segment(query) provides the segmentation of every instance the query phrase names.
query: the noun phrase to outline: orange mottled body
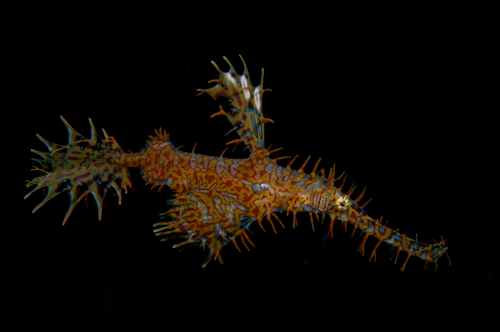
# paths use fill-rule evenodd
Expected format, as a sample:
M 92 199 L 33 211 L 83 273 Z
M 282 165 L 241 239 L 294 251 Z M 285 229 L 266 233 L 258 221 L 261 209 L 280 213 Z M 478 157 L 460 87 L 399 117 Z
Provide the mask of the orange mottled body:
M 32 151 L 44 158 L 37 161 L 41 164 L 43 175 L 29 182 L 27 186 L 37 185 L 31 193 L 41 188 L 48 188 L 49 192 L 43 202 L 36 207 L 34 211 L 61 192 L 70 190 L 70 206 L 64 220 L 64 224 L 78 202 L 90 193 L 96 198 L 101 218 L 102 200 L 110 186 L 118 193 L 121 202 L 121 190 L 131 186 L 128 168 L 137 167 L 141 169 L 144 179 L 159 191 L 166 185 L 176 193 L 170 201 L 172 208 L 162 215 L 171 219 L 154 224 L 156 235 L 183 238 L 174 247 L 189 244 L 198 244 L 209 249 L 209 254 L 203 265 L 207 264 L 211 258 L 217 258 L 222 262 L 220 250 L 231 242 L 240 250 L 237 239 L 249 250 L 248 244 L 253 245 L 246 231 L 256 221 L 265 232 L 268 222 L 276 233 L 272 216 L 284 227 L 276 213 L 285 211 L 293 213 L 293 228 L 297 221 L 296 216 L 300 211 L 309 213 L 311 225 L 314 231 L 314 216 L 330 216 L 328 235 L 332 236 L 333 222 L 340 219 L 347 231 L 347 222 L 354 226 L 353 236 L 358 227 L 365 235 L 358 250 L 364 255 L 366 239 L 370 236 L 377 238 L 378 242 L 372 252 L 370 259 L 374 258 L 380 243 L 384 242 L 396 248 L 398 253 L 403 250 L 408 255 L 401 269 L 404 270 L 409 257 L 416 256 L 428 262 L 436 263 L 446 251 L 445 240 L 431 244 L 421 243 L 383 225 L 380 220 L 371 218 L 363 209 L 369 201 L 359 207 L 358 202 L 363 198 L 365 190 L 355 199 L 350 198 L 356 188 L 352 186 L 346 193 L 342 192 L 346 176 L 338 188 L 334 185 L 342 176 L 335 178 L 335 167 L 331 168 L 327 176 L 324 168 L 316 172 L 320 159 L 316 164 L 311 174 L 302 172 L 308 160 L 297 171 L 291 168 L 294 159 L 285 167 L 279 165 L 277 161 L 288 157 L 272 158 L 271 154 L 279 150 L 270 151 L 264 147 L 264 124 L 273 120 L 262 117 L 263 72 L 260 85 L 252 86 L 245 63 L 243 73 L 239 76 L 226 58 L 231 69 L 224 73 L 213 63 L 219 73 L 219 78 L 208 82 L 217 84 L 211 88 L 198 90 L 211 96 L 220 105 L 220 111 L 211 116 L 226 116 L 240 137 L 227 143 L 236 145 L 243 143 L 250 152 L 247 159 L 233 159 L 205 155 L 177 150 L 167 134 L 160 129 L 148 142 L 145 149 L 137 153 L 124 153 L 115 139 L 105 133 L 105 140 L 99 138 L 91 121 L 92 137 L 87 139 L 77 132 L 63 119 L 69 133 L 68 145 L 58 145 L 39 138 L 48 146 L 49 152 Z

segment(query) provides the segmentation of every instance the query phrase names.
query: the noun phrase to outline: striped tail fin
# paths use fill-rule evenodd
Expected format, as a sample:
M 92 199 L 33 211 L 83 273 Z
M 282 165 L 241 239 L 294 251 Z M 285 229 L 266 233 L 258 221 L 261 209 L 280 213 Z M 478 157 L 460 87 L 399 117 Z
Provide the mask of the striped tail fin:
M 48 192 L 43 201 L 32 211 L 33 213 L 54 197 L 64 191 L 69 190 L 70 205 L 63 221 L 63 226 L 78 202 L 89 194 L 93 195 L 98 207 L 98 216 L 100 221 L 102 214 L 103 199 L 109 187 L 113 187 L 117 194 L 121 205 L 121 188 L 126 190 L 131 184 L 128 168 L 124 165 L 125 155 L 117 141 L 103 130 L 105 139 L 99 138 L 90 117 L 91 138 L 87 139 L 71 127 L 69 123 L 61 116 L 62 121 L 66 125 L 68 132 L 68 145 L 60 145 L 47 141 L 37 134 L 38 138 L 47 146 L 49 152 L 32 151 L 44 159 L 31 158 L 41 164 L 42 168 L 35 167 L 31 170 L 44 172 L 41 176 L 35 178 L 27 183 L 26 187 L 37 186 L 23 198 L 28 198 L 32 193 L 42 188 L 47 188 Z

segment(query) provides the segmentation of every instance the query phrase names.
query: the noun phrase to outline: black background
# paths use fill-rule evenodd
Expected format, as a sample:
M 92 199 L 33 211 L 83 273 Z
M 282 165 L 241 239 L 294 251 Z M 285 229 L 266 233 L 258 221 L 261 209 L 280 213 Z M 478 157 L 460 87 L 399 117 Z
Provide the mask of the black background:
M 493 79 L 493 20 L 488 7 L 447 2 L 420 5 L 386 2 L 369 6 L 354 3 L 351 8 L 323 8 L 309 4 L 272 11 L 263 4 L 254 4 L 245 9 L 225 7 L 212 14 L 199 8 L 186 11 L 154 10 L 124 14 L 111 10 L 66 11 L 62 14 L 33 13 L 12 27 L 11 67 L 15 74 L 10 82 L 12 101 L 3 116 L 9 137 L 4 139 L 6 179 L 9 184 L 6 210 L 16 214 L 3 220 L 16 228 L 3 234 L 13 243 L 6 253 L 6 270 L 14 281 L 5 287 L 17 294 L 11 308 L 24 317 L 17 322 L 20 331 L 28 324 L 54 331 L 109 331 L 121 329 L 179 331 L 207 329 L 335 329 L 357 331 L 407 329 L 480 331 L 493 329 L 493 284 L 498 275 L 493 269 L 497 198 L 493 198 L 498 139 L 494 109 L 498 110 L 498 98 Z M 357 194 L 367 185 L 366 197 L 374 199 L 365 209 L 374 219 L 383 216 L 390 226 L 422 240 L 448 238 L 451 267 L 444 256 L 437 271 L 423 271 L 424 262 L 412 257 L 404 273 L 398 272 L 405 255 L 394 266 L 388 245 L 379 247 L 376 264 L 358 254 L 359 232 L 351 240 L 336 223 L 333 239 L 326 239 L 327 224 L 317 226 L 312 233 L 308 215 L 299 215 L 299 228 L 292 230 L 291 217 L 279 216 L 288 228 L 265 234 L 253 225 L 255 248 L 239 254 L 232 244 L 222 251 L 223 265 L 212 261 L 204 270 L 200 267 L 208 252 L 191 248 L 181 252 L 155 238 L 151 227 L 168 208 L 165 201 L 172 193 L 167 187 L 159 194 L 145 187 L 137 169 L 130 170 L 134 189 L 124 196 L 121 207 L 110 192 L 105 200 L 102 220 L 98 222 L 95 202 L 79 203 L 65 227 L 60 226 L 69 202 L 62 194 L 31 215 L 31 211 L 44 197 L 38 192 L 23 202 L 25 180 L 39 175 L 31 170 L 30 149 L 44 150 L 35 133 L 50 141 L 65 144 L 67 135 L 60 114 L 84 136 L 90 133 L 87 117 L 91 117 L 98 131 L 103 127 L 127 150 L 138 151 L 157 127 L 165 128 L 175 145 L 189 152 L 197 141 L 196 153 L 220 155 L 227 141 L 237 138 L 235 132 L 223 137 L 232 126 L 222 117 L 208 118 L 219 109 L 208 95 L 197 97 L 195 89 L 212 86 L 207 81 L 218 77 L 212 59 L 223 71 L 229 68 L 221 56 L 226 56 L 240 74 L 243 67 L 237 54 L 244 56 L 253 84 L 258 84 L 262 67 L 266 68 L 264 87 L 274 91 L 264 95 L 264 115 L 276 123 L 266 125 L 266 145 L 285 148 L 275 156 L 300 154 L 294 165 L 298 169 L 308 155 L 313 156 L 305 170 L 310 172 L 317 158 L 323 157 L 320 166 L 349 172 L 348 183 L 359 183 Z M 240 158 L 247 155 L 239 149 L 224 156 Z M 370 237 L 366 246 L 369 253 L 377 241 Z

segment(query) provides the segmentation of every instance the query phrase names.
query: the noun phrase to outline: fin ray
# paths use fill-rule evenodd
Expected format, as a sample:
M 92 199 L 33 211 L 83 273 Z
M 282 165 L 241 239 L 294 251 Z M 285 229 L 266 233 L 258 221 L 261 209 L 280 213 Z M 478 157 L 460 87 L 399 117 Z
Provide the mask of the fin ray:
M 256 86 L 252 85 L 247 66 L 241 55 L 240 55 L 244 68 L 242 75 L 238 74 L 229 60 L 225 57 L 222 58 L 228 63 L 230 69 L 226 72 L 221 70 L 213 60 L 212 63 L 219 73 L 219 79 L 210 81 L 218 84 L 213 87 L 206 89 L 198 89 L 201 93 L 206 92 L 219 104 L 220 110 L 217 114 L 225 114 L 233 127 L 232 131 L 236 131 L 242 139 L 251 152 L 256 152 L 265 156 L 269 155 L 264 146 L 264 125 L 262 109 L 263 79 L 263 70 L 262 73 L 261 82 Z
M 115 139 L 105 133 L 105 140 L 100 139 L 90 118 L 91 134 L 91 140 L 87 139 L 77 131 L 61 116 L 62 120 L 68 130 L 68 144 L 63 146 L 47 141 L 37 134 L 38 138 L 47 146 L 49 152 L 43 152 L 31 149 L 31 151 L 44 159 L 32 159 L 41 165 L 41 169 L 33 168 L 43 172 L 44 174 L 27 182 L 26 187 L 37 186 L 23 198 L 27 198 L 34 192 L 42 188 L 48 188 L 48 192 L 43 201 L 34 208 L 33 212 L 35 212 L 50 200 L 62 192 L 69 190 L 70 204 L 63 221 L 64 225 L 75 207 L 83 196 L 89 193 L 93 195 L 98 207 L 98 216 L 100 221 L 102 214 L 102 207 L 104 196 L 111 186 L 117 193 L 120 205 L 122 200 L 121 189 L 127 189 L 131 184 L 128 168 L 123 163 L 125 155 Z

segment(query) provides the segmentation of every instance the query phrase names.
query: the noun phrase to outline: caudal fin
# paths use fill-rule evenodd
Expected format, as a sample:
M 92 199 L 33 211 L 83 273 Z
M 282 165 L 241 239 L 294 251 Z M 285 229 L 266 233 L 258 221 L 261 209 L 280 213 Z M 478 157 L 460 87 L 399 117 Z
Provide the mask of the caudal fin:
M 44 159 L 31 158 L 41 164 L 42 168 L 35 167 L 31 170 L 44 172 L 41 176 L 35 178 L 27 183 L 26 187 L 37 186 L 23 198 L 28 198 L 32 193 L 42 188 L 47 188 L 48 192 L 44 199 L 38 206 L 34 208 L 33 213 L 54 197 L 64 191 L 69 190 L 70 205 L 63 221 L 63 226 L 73 210 L 80 200 L 89 194 L 93 195 L 98 207 L 98 216 L 101 220 L 103 199 L 109 187 L 113 187 L 117 194 L 121 205 L 121 188 L 126 190 L 131 184 L 128 168 L 124 165 L 125 155 L 117 141 L 103 130 L 105 139 L 99 138 L 90 117 L 91 138 L 87 139 L 71 127 L 69 123 L 61 116 L 61 118 L 68 130 L 68 145 L 60 145 L 47 141 L 37 134 L 38 138 L 47 146 L 49 152 L 32 151 Z

